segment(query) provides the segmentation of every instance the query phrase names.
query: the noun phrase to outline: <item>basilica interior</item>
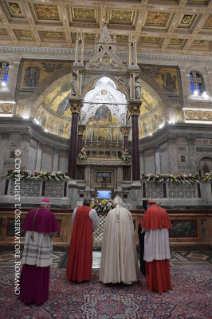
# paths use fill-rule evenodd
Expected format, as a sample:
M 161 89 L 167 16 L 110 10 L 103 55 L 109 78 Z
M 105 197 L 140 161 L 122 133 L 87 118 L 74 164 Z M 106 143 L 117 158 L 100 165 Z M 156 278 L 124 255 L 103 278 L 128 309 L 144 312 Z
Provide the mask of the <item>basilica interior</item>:
M 119 193 L 125 205 L 133 214 L 135 230 L 145 212 L 147 199 L 152 198 L 168 211 L 173 227 L 170 234 L 170 244 L 175 250 L 187 247 L 211 249 L 212 229 L 212 129 L 212 5 L 210 0 L 134 0 L 109 2 L 92 0 L 79 1 L 61 0 L 16 1 L 2 0 L 0 4 L 0 193 L 0 245 L 7 247 L 13 245 L 14 222 L 14 207 L 19 203 L 22 210 L 21 222 L 31 207 L 36 207 L 44 196 L 51 198 L 52 207 L 61 226 L 60 234 L 53 240 L 57 248 L 65 248 L 70 244 L 71 214 L 75 207 L 81 205 L 84 198 L 112 200 Z M 101 248 L 102 234 L 106 213 L 99 212 L 101 226 L 95 236 L 95 248 Z M 17 192 L 14 170 L 20 170 L 20 184 Z M 136 243 L 138 239 L 136 230 Z

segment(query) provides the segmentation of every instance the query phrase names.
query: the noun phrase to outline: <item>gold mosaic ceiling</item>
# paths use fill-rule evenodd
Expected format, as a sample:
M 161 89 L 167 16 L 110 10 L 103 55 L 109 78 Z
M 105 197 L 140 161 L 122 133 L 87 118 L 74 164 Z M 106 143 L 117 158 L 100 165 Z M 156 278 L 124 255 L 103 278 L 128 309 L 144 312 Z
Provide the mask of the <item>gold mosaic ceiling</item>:
M 74 48 L 76 33 L 82 31 L 85 35 L 85 48 L 94 48 L 95 38 L 96 34 L 100 35 L 106 23 L 111 36 L 116 35 L 117 41 L 117 50 L 127 50 L 128 46 L 128 35 L 134 35 L 137 40 L 138 52 L 202 55 L 211 55 L 212 49 L 212 2 L 209 0 L 149 0 L 105 1 L 91 0 L 87 1 L 79 0 L 18 0 L 14 1 L 10 0 L 0 0 L 0 45 L 10 46 L 11 45 L 16 46 L 53 47 Z

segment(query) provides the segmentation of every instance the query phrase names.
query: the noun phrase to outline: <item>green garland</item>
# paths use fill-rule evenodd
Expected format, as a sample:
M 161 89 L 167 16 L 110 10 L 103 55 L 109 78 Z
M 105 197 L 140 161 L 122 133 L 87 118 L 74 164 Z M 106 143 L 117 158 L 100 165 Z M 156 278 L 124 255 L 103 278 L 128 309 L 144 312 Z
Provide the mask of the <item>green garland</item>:
M 146 182 L 150 181 L 158 183 L 167 182 L 179 184 L 186 184 L 186 183 L 190 184 L 199 183 L 198 176 L 198 174 L 193 174 L 195 175 L 189 174 L 181 173 L 177 175 L 167 174 L 146 174 L 148 175 L 142 174 L 142 179 L 148 181 Z
M 17 170 L 9 169 L 7 173 L 7 178 L 17 178 L 20 176 L 21 179 L 42 180 L 40 179 L 54 180 L 59 181 L 66 180 L 70 180 L 70 178 L 67 174 L 67 171 L 65 174 L 59 171 L 55 172 L 56 171 L 32 171 L 32 172 L 28 170 L 22 170 L 21 169 L 20 174 Z

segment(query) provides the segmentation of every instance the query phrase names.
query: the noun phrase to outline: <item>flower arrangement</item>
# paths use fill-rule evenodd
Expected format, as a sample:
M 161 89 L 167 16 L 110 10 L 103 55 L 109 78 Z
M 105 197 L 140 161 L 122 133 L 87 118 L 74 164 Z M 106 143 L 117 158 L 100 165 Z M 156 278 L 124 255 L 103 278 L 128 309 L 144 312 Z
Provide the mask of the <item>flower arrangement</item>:
M 87 159 L 87 155 L 85 150 L 83 147 L 80 153 L 79 152 L 77 159 L 86 160 Z
M 127 149 L 125 149 L 125 152 L 124 150 L 122 157 L 120 158 L 124 161 L 130 161 L 131 160 L 131 156 L 129 154 Z
M 212 182 L 212 171 L 210 172 L 205 174 L 205 176 L 203 180 L 203 182 Z
M 107 200 L 107 199 L 98 200 L 100 199 L 96 199 L 95 198 L 94 203 L 91 204 L 91 208 L 95 209 L 97 212 L 104 211 L 102 212 L 109 211 L 114 208 L 115 208 L 115 206 L 111 199 Z
M 7 177 L 10 178 L 17 178 L 20 174 L 20 178 L 27 179 L 47 179 L 52 180 L 61 181 L 65 179 L 69 180 L 71 178 L 67 175 L 67 171 L 65 174 L 59 171 L 55 172 L 56 171 L 32 171 L 32 172 L 28 170 L 21 170 L 20 173 L 12 169 L 9 169 L 7 173 Z
M 199 183 L 198 177 L 198 173 L 194 175 L 190 174 L 181 173 L 177 175 L 167 174 L 146 174 L 148 175 L 142 174 L 142 179 L 148 181 L 156 182 L 160 183 L 164 182 L 168 182 L 180 184 L 188 183 L 189 184 L 195 183 Z

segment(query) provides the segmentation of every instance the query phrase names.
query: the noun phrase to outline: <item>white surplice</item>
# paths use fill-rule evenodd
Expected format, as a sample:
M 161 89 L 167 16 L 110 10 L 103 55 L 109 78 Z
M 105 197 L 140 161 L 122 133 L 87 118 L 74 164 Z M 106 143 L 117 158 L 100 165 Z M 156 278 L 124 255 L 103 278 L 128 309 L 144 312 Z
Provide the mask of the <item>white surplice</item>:
M 103 239 L 101 253 L 101 262 L 100 275 L 99 280 L 104 283 L 121 283 L 119 282 L 127 283 L 136 282 L 138 279 L 138 263 L 137 259 L 135 239 L 135 235 L 132 216 L 130 212 L 119 204 L 113 210 L 109 211 L 106 220 L 104 228 Z

